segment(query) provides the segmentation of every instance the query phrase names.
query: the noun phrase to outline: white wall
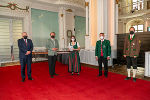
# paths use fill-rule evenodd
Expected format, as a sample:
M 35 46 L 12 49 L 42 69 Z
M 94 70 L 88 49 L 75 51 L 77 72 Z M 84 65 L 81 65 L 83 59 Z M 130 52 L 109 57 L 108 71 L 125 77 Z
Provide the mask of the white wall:
M 66 33 L 66 30 L 70 29 L 71 30 L 74 32 L 73 29 L 74 31 L 74 17 L 75 15 L 80 16 L 84 16 L 85 18 L 85 10 L 83 9 L 80 10 L 79 8 L 73 7 L 70 6 L 70 8 L 78 9 L 76 10 L 75 10 L 71 13 L 66 12 L 66 11 L 64 10 L 69 9 L 69 6 L 64 7 L 63 5 L 63 10 L 61 9 L 62 7 L 59 5 L 47 4 L 35 2 L 29 2 L 29 0 L 25 1 L 26 0 L 11 0 L 12 2 L 16 3 L 19 7 L 24 8 L 27 6 L 29 6 L 29 12 L 25 12 L 25 11 L 22 12 L 21 10 L 17 10 L 13 11 L 8 8 L 1 8 L 0 11 L 0 16 L 5 16 L 14 18 L 14 17 L 18 18 L 22 18 L 24 23 L 23 27 L 23 31 L 27 32 L 29 36 L 29 38 L 32 38 L 32 31 L 31 14 L 31 8 L 33 8 L 37 9 L 50 11 L 55 12 L 59 12 L 59 18 L 61 18 L 60 15 L 62 13 L 64 14 L 64 18 L 63 20 L 59 19 L 59 20 L 60 34 L 59 32 L 61 38 L 60 39 L 62 38 L 62 34 Z M 10 0 L 5 0 L 1 0 L 1 4 L 3 5 L 7 5 Z M 67 44 L 65 41 L 65 46 L 66 48 Z M 61 24 L 62 23 L 64 24 Z M 66 40 L 66 37 L 65 38 Z

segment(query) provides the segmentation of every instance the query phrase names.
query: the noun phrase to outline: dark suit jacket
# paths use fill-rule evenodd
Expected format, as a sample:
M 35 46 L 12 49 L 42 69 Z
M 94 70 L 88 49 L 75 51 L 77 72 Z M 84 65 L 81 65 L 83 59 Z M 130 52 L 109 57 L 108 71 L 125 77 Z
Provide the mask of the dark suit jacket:
M 26 44 L 23 38 L 22 38 L 18 40 L 19 54 L 19 58 L 23 58 L 27 55 L 25 55 L 27 51 L 31 51 L 31 53 L 27 56 L 32 57 L 33 44 L 31 39 L 27 39 L 27 47 Z
M 105 40 L 102 42 L 102 46 L 103 54 L 104 58 L 108 58 L 106 57 L 111 56 L 111 50 L 110 41 L 109 40 Z M 101 40 L 99 40 L 98 42 L 97 40 L 95 51 L 95 56 L 100 57 L 101 55 Z

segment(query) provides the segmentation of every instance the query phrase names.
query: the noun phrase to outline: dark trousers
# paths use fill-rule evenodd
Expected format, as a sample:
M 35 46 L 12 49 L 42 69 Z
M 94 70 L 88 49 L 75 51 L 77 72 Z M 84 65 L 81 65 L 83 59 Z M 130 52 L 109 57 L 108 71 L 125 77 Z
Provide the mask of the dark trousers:
M 133 67 L 133 69 L 137 69 L 137 58 L 132 57 L 128 56 L 126 58 L 127 64 L 127 68 L 130 69 L 131 67 L 132 65 Z
M 102 75 L 102 62 L 104 65 L 104 75 L 108 75 L 108 61 L 106 57 L 105 59 L 102 55 L 99 59 L 98 57 L 99 70 L 99 75 Z
M 22 79 L 25 79 L 25 68 L 27 64 L 27 72 L 28 78 L 31 78 L 31 69 L 32 57 L 30 56 L 25 56 L 24 58 L 20 58 L 21 70 L 21 75 Z
M 52 77 L 55 73 L 55 67 L 57 56 L 56 55 L 52 56 L 48 56 L 49 71 L 49 72 Z

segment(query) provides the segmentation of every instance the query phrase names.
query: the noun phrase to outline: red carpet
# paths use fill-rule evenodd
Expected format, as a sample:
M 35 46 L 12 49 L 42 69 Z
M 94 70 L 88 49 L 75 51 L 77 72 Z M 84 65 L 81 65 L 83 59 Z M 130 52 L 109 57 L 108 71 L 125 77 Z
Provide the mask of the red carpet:
M 98 71 L 98 69 L 95 69 L 86 67 L 82 67 L 82 70 L 80 76 L 75 75 L 71 76 L 66 65 L 63 65 L 59 63 L 56 64 L 56 71 L 59 75 L 60 76 L 55 76 L 53 79 L 49 77 L 48 64 L 47 62 L 44 62 L 40 63 L 36 63 L 32 64 L 32 75 L 34 79 L 33 81 L 30 81 L 26 79 L 25 83 L 22 83 L 21 80 L 20 70 L 20 66 L 18 66 L 4 67 L 0 68 L 0 100 L 150 100 L 150 82 L 138 79 L 136 83 L 134 83 L 131 81 L 124 81 L 125 76 L 113 73 L 109 73 L 108 79 L 103 76 L 101 77 L 97 77 Z

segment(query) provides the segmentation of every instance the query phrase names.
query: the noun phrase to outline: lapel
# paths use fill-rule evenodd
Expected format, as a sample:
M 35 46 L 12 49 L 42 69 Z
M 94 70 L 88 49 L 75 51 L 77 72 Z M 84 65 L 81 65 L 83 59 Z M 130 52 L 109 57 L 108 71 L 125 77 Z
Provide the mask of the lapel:
M 54 47 L 54 43 L 52 39 L 50 37 L 50 40 Z
M 26 45 L 26 44 L 23 38 L 22 37 L 22 42 L 25 47 L 27 47 L 28 47 L 29 43 L 29 39 L 27 39 L 27 46 Z
M 100 42 L 99 44 L 101 48 L 101 41 L 102 40 L 99 40 Z
M 105 49 L 106 47 L 106 40 L 104 38 L 104 41 L 102 43 L 102 48 Z
M 105 44 L 106 40 L 104 38 L 104 41 L 102 43 L 102 49 L 106 43 Z M 101 46 L 101 39 L 100 41 L 100 48 Z
M 27 48 L 29 45 L 29 39 L 27 39 Z
M 25 47 L 26 45 L 26 44 L 23 38 L 22 37 L 22 42 Z
M 105 41 L 106 41 L 104 38 L 104 42 L 103 40 L 102 45 L 105 45 Z

